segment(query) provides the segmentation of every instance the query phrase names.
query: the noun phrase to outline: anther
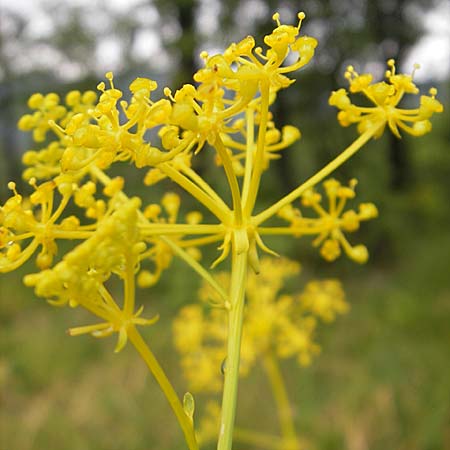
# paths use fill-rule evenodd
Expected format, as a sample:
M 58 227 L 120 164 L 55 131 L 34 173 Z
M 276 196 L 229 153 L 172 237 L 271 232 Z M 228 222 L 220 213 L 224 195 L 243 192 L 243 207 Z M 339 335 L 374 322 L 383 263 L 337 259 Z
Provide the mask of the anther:
M 175 100 L 172 94 L 172 92 L 170 88 L 169 87 L 165 87 L 163 91 L 164 95 L 174 102 L 175 102 Z
M 279 18 L 280 18 L 280 14 L 277 12 L 278 13 L 274 13 L 272 17 L 273 20 L 276 21 L 278 27 L 279 26 L 281 25 Z
M 391 68 L 390 73 L 391 71 L 391 76 L 394 76 L 396 71 L 395 70 L 395 60 L 391 58 L 387 61 L 387 65 Z
M 301 30 L 300 29 L 302 23 L 302 20 L 304 20 L 306 16 L 307 15 L 303 12 L 299 12 L 297 15 L 297 16 L 299 20 L 298 27 L 297 25 L 297 30 Z
M 355 70 L 353 66 L 352 65 L 348 65 L 345 72 L 344 77 L 349 80 L 353 77 L 356 77 L 358 74 Z
M 110 83 L 111 89 L 114 89 L 113 77 L 113 73 L 111 72 L 107 72 L 105 75 L 105 76 L 108 80 Z

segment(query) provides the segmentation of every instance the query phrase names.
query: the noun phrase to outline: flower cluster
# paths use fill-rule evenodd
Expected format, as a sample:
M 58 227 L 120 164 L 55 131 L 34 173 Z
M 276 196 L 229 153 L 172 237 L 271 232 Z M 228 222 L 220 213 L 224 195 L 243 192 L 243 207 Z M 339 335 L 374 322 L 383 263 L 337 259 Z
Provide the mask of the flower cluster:
M 334 179 L 328 179 L 322 184 L 328 199 L 328 207 L 324 208 L 321 203 L 323 197 L 315 189 L 311 188 L 304 192 L 301 197 L 301 204 L 305 207 L 310 208 L 317 214 L 317 218 L 304 217 L 298 208 L 294 208 L 291 203 L 279 210 L 277 215 L 291 224 L 291 230 L 295 237 L 305 234 L 319 234 L 313 242 L 313 246 L 321 246 L 320 253 L 326 261 L 333 261 L 341 255 L 341 247 L 351 259 L 359 263 L 365 263 L 368 258 L 367 248 L 363 245 L 351 246 L 343 232 L 353 232 L 358 230 L 361 222 L 375 218 L 378 214 L 376 206 L 372 203 L 361 203 L 357 212 L 351 209 L 344 211 L 347 200 L 355 197 L 355 187 L 357 182 L 355 179 L 351 180 L 348 186 L 342 186 L 340 182 Z
M 302 291 L 291 295 L 284 292 L 284 285 L 288 279 L 298 275 L 300 268 L 298 263 L 285 259 L 262 258 L 261 263 L 261 271 L 260 275 L 250 274 L 247 281 L 246 296 L 240 370 L 241 376 L 247 375 L 256 362 L 262 360 L 266 354 L 273 354 L 280 359 L 295 357 L 300 365 L 308 365 L 320 348 L 315 341 L 315 334 L 319 320 L 330 323 L 339 314 L 346 313 L 348 307 L 341 284 L 333 279 L 310 281 Z M 202 304 L 193 304 L 183 307 L 173 323 L 174 343 L 181 356 L 181 365 L 190 390 L 197 392 L 217 392 L 222 386 L 222 372 L 226 371 L 227 313 L 221 306 L 221 299 L 209 285 L 204 284 L 199 293 Z M 230 284 L 230 277 L 228 273 L 222 272 L 217 275 L 218 282 L 226 286 Z
M 75 335 L 90 333 L 96 337 L 110 336 L 114 331 L 120 333 L 115 352 L 120 351 L 126 343 L 128 328 L 132 325 L 148 325 L 154 323 L 155 319 L 149 320 L 140 318 L 143 308 L 134 312 L 134 281 L 135 273 L 141 254 L 146 250 L 146 245 L 140 238 L 137 226 L 137 211 L 140 204 L 139 199 L 132 199 L 122 205 L 109 217 L 102 221 L 96 232 L 64 257 L 63 260 L 50 269 L 43 270 L 39 273 L 27 275 L 23 281 L 26 285 L 34 288 L 37 295 L 48 299 L 50 303 L 58 306 L 68 304 L 72 307 L 80 305 L 106 322 L 72 329 L 68 333 Z M 124 280 L 125 287 L 123 308 L 120 308 L 105 285 L 112 273 Z
M 359 134 L 378 126 L 376 137 L 382 136 L 386 123 L 395 136 L 400 137 L 400 129 L 414 136 L 421 136 L 431 131 L 432 124 L 429 120 L 434 113 L 439 113 L 443 112 L 443 106 L 436 98 L 437 92 L 436 88 L 431 88 L 428 95 L 421 95 L 419 108 L 413 109 L 407 109 L 399 108 L 398 105 L 405 94 L 418 94 L 419 90 L 413 81 L 414 72 L 410 75 L 396 73 L 395 62 L 392 58 L 387 62 L 388 68 L 386 75 L 387 82 L 381 81 L 374 84 L 372 74 L 358 74 L 352 66 L 348 66 L 345 76 L 349 82 L 349 89 L 351 93 L 361 93 L 369 100 L 372 106 L 359 106 L 352 103 L 345 88 L 332 93 L 329 99 L 329 104 L 339 109 L 338 118 L 340 124 L 345 127 L 356 122 Z M 420 67 L 416 65 L 415 70 Z
M 57 252 L 57 246 L 55 240 L 57 236 L 72 232 L 80 229 L 80 223 L 76 216 L 71 215 L 62 220 L 59 219 L 71 195 L 64 190 L 59 207 L 55 208 L 55 193 L 57 186 L 54 181 L 48 181 L 37 186 L 35 179 L 31 179 L 29 184 L 33 185 L 34 191 L 29 198 L 24 198 L 17 192 L 15 183 L 11 182 L 7 185 L 13 192 L 13 196 L 7 200 L 0 210 L 0 272 L 6 272 L 16 269 L 24 263 L 40 248 L 36 261 L 38 268 L 43 270 L 50 267 Z
M 355 180 L 344 186 L 332 178 L 323 183 L 329 206 L 324 206 L 315 187 L 373 138 L 379 137 L 387 125 L 397 137 L 400 129 L 417 137 L 431 130 L 430 116 L 443 110 L 434 88 L 420 98 L 420 106 L 412 110 L 397 107 L 404 94 L 419 94 L 412 75 L 396 74 L 394 62 L 388 61 L 387 82 L 373 83 L 371 74 L 358 75 L 350 66 L 346 73 L 352 93 L 361 93 L 369 100 L 370 106 L 354 106 L 344 88 L 332 93 L 329 103 L 339 108 L 338 119 L 343 127 L 357 122 L 360 136 L 323 168 L 271 206 L 257 212 L 261 181 L 271 162 L 302 136 L 298 128 L 291 125 L 277 126 L 270 109 L 280 91 L 295 82 L 288 75 L 310 63 L 317 45 L 316 39 L 300 34 L 304 14 L 299 12 L 297 26 L 281 24 L 278 13 L 273 16 L 277 26 L 264 39 L 265 48 L 258 46 L 251 35 L 215 55 L 201 54 L 205 65 L 193 75 L 194 82 L 173 92 L 166 87 L 161 98 L 155 99 L 156 81 L 139 77 L 129 85 L 130 100 L 116 87 L 112 73 L 91 92 L 70 91 L 63 100 L 55 93 L 32 95 L 27 103 L 32 112 L 19 119 L 19 129 L 31 132 L 37 147 L 23 154 L 24 178 L 33 189 L 29 196 L 19 193 L 13 181 L 8 185 L 13 194 L 0 207 L 0 273 L 15 270 L 36 254 L 37 272 L 25 276 L 25 284 L 54 305 L 82 306 L 103 322 L 70 329 L 72 335 L 90 333 L 98 338 L 118 333 L 117 352 L 129 341 L 139 352 L 170 402 L 191 450 L 198 450 L 193 425 L 194 400 L 188 393 L 184 408 L 136 326 L 152 324 L 155 320 L 141 318 L 142 308 L 136 308 L 136 288 L 155 285 L 177 255 L 205 281 L 201 293 L 204 303 L 186 306 L 174 322 L 175 343 L 182 355 L 182 365 L 193 390 L 218 390 L 222 384 L 221 365 L 225 375 L 219 450 L 231 450 L 239 371 L 247 373 L 259 357 L 263 357 L 274 381 L 278 379 L 273 358 L 295 357 L 300 364 L 308 364 L 319 348 L 314 339 L 318 320 L 329 322 L 348 308 L 340 285 L 336 280 L 314 281 L 294 296 L 283 292 L 284 280 L 300 270 L 296 262 L 260 260 L 259 251 L 276 255 L 263 241 L 263 237 L 317 235 L 313 243 L 328 262 L 336 259 L 342 250 L 357 263 L 365 262 L 369 253 L 363 245 L 351 246 L 344 233 L 356 231 L 361 223 L 378 215 L 373 203 L 361 203 L 358 210 L 344 210 L 348 199 L 355 197 Z M 126 196 L 124 177 L 107 175 L 111 167 L 125 162 L 146 171 L 142 181 L 146 187 L 161 182 L 173 183 L 159 201 Z M 218 193 L 195 168 L 196 158 L 212 150 L 220 172 L 227 181 L 228 192 Z M 217 245 L 220 253 L 211 266 L 229 260 L 231 272 L 214 277 L 202 264 L 202 246 Z M 189 194 L 198 204 L 194 211 L 183 212 L 179 190 Z M 281 448 L 298 448 L 295 436 L 289 424 Z M 111 277 L 123 284 L 123 300 L 116 301 Z M 302 208 L 314 212 L 314 216 L 304 216 L 293 203 L 300 199 Z M 273 218 L 282 224 L 265 227 L 265 222 Z M 206 302 L 218 307 L 207 311 Z M 243 344 L 240 350 L 243 323 Z

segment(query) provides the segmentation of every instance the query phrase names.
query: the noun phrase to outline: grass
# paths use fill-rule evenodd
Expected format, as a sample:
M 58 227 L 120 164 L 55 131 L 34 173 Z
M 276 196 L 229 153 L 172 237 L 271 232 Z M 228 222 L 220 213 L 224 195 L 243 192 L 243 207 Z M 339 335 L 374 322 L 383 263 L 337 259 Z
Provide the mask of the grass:
M 450 361 L 448 354 L 450 339 L 450 289 L 445 271 L 436 270 L 436 262 L 443 259 L 450 249 L 449 237 L 436 239 L 431 245 L 428 240 L 420 239 L 409 245 L 409 252 L 393 267 L 370 266 L 361 271 L 342 273 L 352 308 L 349 314 L 321 332 L 322 353 L 310 368 L 301 370 L 289 361 L 283 367 L 296 404 L 295 419 L 299 431 L 313 449 L 331 450 L 336 449 L 361 450 L 366 449 L 427 450 L 450 449 L 450 435 L 445 425 L 450 421 Z M 50 308 L 21 287 L 18 275 L 10 275 L 7 282 L 2 278 L 2 299 L 7 299 L 2 311 L 0 376 L 2 406 L 0 414 L 1 448 L 29 450 L 49 448 L 110 450 L 128 448 L 137 450 L 155 448 L 169 450 L 182 447 L 180 434 L 174 431 L 175 422 L 165 401 L 131 347 L 119 355 L 112 354 L 114 340 L 95 340 L 88 337 L 71 338 L 63 332 L 72 324 L 83 323 L 84 314 L 77 311 Z M 180 264 L 176 264 L 177 277 L 174 285 L 166 276 L 157 298 L 151 299 L 151 305 L 162 314 L 161 322 L 145 334 L 157 354 L 163 357 L 169 375 L 175 377 L 178 390 L 182 396 L 183 388 L 167 324 L 177 308 L 184 300 L 179 293 L 190 291 L 193 279 Z M 246 399 L 241 395 L 240 421 L 256 427 L 264 423 L 276 431 L 270 393 L 262 401 L 267 407 L 254 412 L 258 392 L 267 390 L 262 374 L 255 374 L 253 379 L 244 381 L 242 392 L 255 392 Z

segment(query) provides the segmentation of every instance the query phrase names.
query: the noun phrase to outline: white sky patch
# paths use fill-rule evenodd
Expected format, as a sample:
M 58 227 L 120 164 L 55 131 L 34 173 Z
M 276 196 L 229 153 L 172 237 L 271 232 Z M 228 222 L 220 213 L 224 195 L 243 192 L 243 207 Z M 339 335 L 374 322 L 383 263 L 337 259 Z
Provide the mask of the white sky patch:
M 61 60 L 61 54 L 52 47 L 46 44 L 38 44 L 34 47 L 34 51 L 29 53 L 24 54 L 23 52 L 18 51 L 19 46 L 13 45 L 9 45 L 5 46 L 5 54 L 10 59 L 13 70 L 17 73 L 26 73 L 38 69 L 42 69 L 47 70 L 53 67 L 57 67 Z
M 69 81 L 69 82 L 78 80 L 82 78 L 82 77 L 86 75 L 86 70 L 79 64 L 75 62 L 67 61 L 63 61 L 55 68 L 57 72 L 57 76 L 62 79 Z
M 121 68 L 122 50 L 122 45 L 120 40 L 116 38 L 109 36 L 109 37 L 100 41 L 97 46 L 95 59 L 96 63 L 96 69 L 99 71 L 117 71 Z
M 240 3 L 234 15 L 234 18 L 238 26 L 243 29 L 250 29 L 256 25 L 256 23 L 266 17 L 270 12 L 268 8 L 266 3 L 259 0 L 251 0 L 244 2 Z
M 420 63 L 420 69 L 415 72 L 414 80 L 419 83 L 431 81 L 442 81 L 448 78 L 450 71 L 450 46 L 449 37 L 441 36 L 428 36 L 421 39 L 415 47 L 409 54 L 403 67 L 403 71 L 407 73 L 411 71 L 414 63 Z
M 159 39 L 155 31 L 145 29 L 138 32 L 133 45 L 132 52 L 133 56 L 140 60 L 144 60 L 149 59 L 157 54 L 161 50 L 160 43 Z
M 54 4 L 60 7 L 64 5 L 83 8 L 87 27 L 94 31 L 99 40 L 96 53 L 93 57 L 97 71 L 120 70 L 123 47 L 114 34 L 108 12 L 119 14 L 134 14 L 145 29 L 140 31 L 132 52 L 142 60 L 154 58 L 158 52 L 158 66 L 161 58 L 161 66 L 170 64 L 169 56 L 161 52 L 161 38 L 155 33 L 147 28 L 156 23 L 160 18 L 156 7 L 150 3 L 144 5 L 141 0 L 66 0 L 58 4 L 53 0 L 0 0 L 0 11 L 11 11 L 22 17 L 26 22 L 26 38 L 32 40 L 51 37 L 55 26 L 51 11 L 46 13 L 46 6 Z M 448 78 L 450 74 L 450 1 L 443 0 L 432 10 L 417 17 L 424 25 L 425 33 L 409 52 L 401 68 L 402 73 L 411 73 L 414 63 L 420 63 L 421 69 L 416 72 L 415 79 L 418 83 L 433 81 L 439 82 Z M 3 33 L 6 37 L 5 42 L 9 51 L 14 46 L 14 52 L 10 52 L 11 66 L 21 72 L 45 66 L 52 67 L 64 63 L 64 68 L 57 70 L 62 78 L 74 80 L 77 73 L 82 74 L 80 67 L 75 63 L 68 62 L 55 50 L 47 48 L 36 51 L 36 47 L 20 48 L 20 42 L 8 42 L 8 36 L 15 34 L 7 29 L 9 23 L 4 23 Z M 241 3 L 236 10 L 235 18 L 238 25 L 245 29 L 251 28 L 257 21 L 270 14 L 265 3 L 260 0 L 250 0 Z M 218 21 L 221 3 L 217 0 L 200 0 L 198 23 L 199 30 L 206 34 L 216 32 L 220 26 Z M 181 32 L 178 25 L 174 19 L 173 23 L 162 24 L 161 32 L 168 42 Z M 210 54 L 220 50 L 209 48 Z
M 54 27 L 53 20 L 46 13 L 40 12 L 33 16 L 33 20 L 28 21 L 26 27 L 26 31 L 25 35 L 30 38 L 34 39 L 51 37 L 54 31 Z
M 154 5 L 150 4 L 146 4 L 136 9 L 137 16 L 136 18 L 138 23 L 139 23 L 143 26 L 147 27 L 155 24 L 160 20 L 160 16 L 158 10 Z
M 123 13 L 130 12 L 134 10 L 132 9 L 137 7 L 136 6 L 142 3 L 142 0 L 107 0 L 107 3 L 111 10 L 116 12 Z M 89 0 L 85 1 L 89 3 Z
M 41 4 L 43 3 L 39 0 L 35 1 L 31 0 L 15 0 L 13 1 L 2 1 L 1 8 L 5 11 L 11 11 L 16 13 L 23 17 L 28 18 L 32 17 L 38 14 L 43 10 Z
M 218 22 L 220 10 L 220 3 L 216 0 L 200 0 L 199 4 L 198 13 L 196 19 L 196 24 L 200 32 L 208 36 L 212 35 L 214 33 L 218 30 L 219 26 Z
M 450 5 L 449 0 L 444 0 L 433 10 L 427 13 L 423 19 L 424 23 L 425 33 L 408 54 L 402 67 L 402 71 L 406 73 L 411 72 L 414 63 L 420 63 L 421 69 L 416 71 L 414 78 L 418 83 L 433 81 L 441 81 L 447 79 L 450 73 Z
M 96 34 L 104 34 L 108 32 L 111 28 L 113 23 L 112 19 L 108 13 L 103 10 L 96 10 L 92 9 L 83 14 L 83 25 L 85 25 L 87 29 Z

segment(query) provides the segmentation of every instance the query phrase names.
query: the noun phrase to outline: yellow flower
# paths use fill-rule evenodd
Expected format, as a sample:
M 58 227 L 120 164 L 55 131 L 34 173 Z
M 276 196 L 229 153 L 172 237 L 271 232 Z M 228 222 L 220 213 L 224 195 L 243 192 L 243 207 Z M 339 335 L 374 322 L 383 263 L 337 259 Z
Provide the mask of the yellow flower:
M 344 314 L 348 308 L 341 285 L 337 280 L 318 280 L 308 283 L 303 291 L 294 295 L 287 295 L 282 293 L 285 282 L 299 273 L 300 267 L 298 263 L 284 259 L 262 258 L 261 263 L 261 274 L 249 274 L 246 289 L 246 305 L 244 313 L 244 325 L 241 349 L 241 359 L 240 374 L 245 377 L 257 361 L 270 353 L 282 358 L 296 357 L 300 365 L 308 365 L 321 348 L 314 342 L 317 325 L 316 317 L 326 322 L 332 322 L 338 314 Z M 175 347 L 180 354 L 183 373 L 192 391 L 215 391 L 220 389 L 222 376 L 220 366 L 226 371 L 226 354 L 227 326 L 226 307 L 211 286 L 204 284 L 199 292 L 200 299 L 215 308 L 207 309 L 206 305 L 193 304 L 182 308 L 173 323 L 173 332 Z M 228 286 L 230 282 L 230 275 L 221 271 L 216 278 L 221 285 Z
M 414 136 L 420 136 L 431 131 L 430 117 L 435 113 L 440 113 L 444 110 L 442 104 L 435 98 L 437 91 L 434 87 L 429 90 L 429 96 L 421 95 L 419 108 L 407 109 L 399 108 L 398 105 L 406 93 L 416 95 L 420 92 L 413 81 L 413 74 L 396 74 L 395 63 L 392 59 L 388 61 L 388 69 L 386 73 L 387 82 L 372 83 L 372 74 L 358 74 L 352 66 L 348 66 L 345 76 L 349 82 L 351 93 L 362 93 L 373 106 L 359 106 L 352 103 L 345 88 L 332 93 L 329 99 L 330 105 L 335 106 L 339 109 L 338 118 L 341 125 L 345 127 L 357 122 L 358 132 L 362 134 L 369 129 L 377 129 L 376 137 L 382 136 L 386 123 L 395 135 L 400 138 L 400 129 Z M 416 65 L 415 70 L 420 66 Z
M 8 272 L 14 270 L 24 264 L 40 246 L 41 250 L 36 259 L 37 266 L 41 269 L 45 269 L 51 266 L 57 251 L 56 239 L 64 237 L 66 233 L 70 233 L 78 228 L 79 222 L 77 218 L 72 215 L 60 221 L 61 215 L 71 196 L 71 192 L 63 194 L 58 207 L 54 209 L 55 201 L 55 192 L 58 186 L 54 181 L 45 182 L 38 186 L 33 178 L 29 182 L 35 190 L 28 199 L 24 199 L 16 190 L 16 186 L 14 182 L 7 184 L 14 194 L 0 208 L 0 272 Z
M 143 214 L 149 221 L 148 225 L 139 227 L 145 242 L 151 245 L 148 250 L 141 255 L 141 261 L 150 260 L 154 267 L 152 271 L 145 269 L 140 271 L 137 281 L 140 287 L 149 287 L 155 284 L 160 278 L 162 274 L 170 265 L 173 259 L 174 253 L 167 241 L 161 238 L 161 234 L 164 234 L 164 229 L 169 230 L 171 242 L 181 248 L 185 248 L 187 253 L 195 260 L 200 260 L 202 255 L 198 247 L 203 244 L 201 239 L 190 242 L 189 240 L 183 240 L 183 233 L 175 234 L 169 225 L 177 223 L 181 200 L 178 194 L 171 192 L 167 192 L 163 197 L 161 201 L 161 206 L 156 203 L 150 204 L 144 209 Z M 186 221 L 188 225 L 198 225 L 202 220 L 202 214 L 197 211 L 190 211 L 186 216 Z M 164 210 L 166 217 L 162 216 Z
M 44 96 L 40 93 L 36 93 L 31 96 L 28 101 L 29 108 L 36 111 L 32 114 L 26 114 L 19 120 L 18 125 L 19 129 L 25 131 L 29 131 L 33 130 L 33 139 L 37 142 L 43 142 L 46 138 L 47 133 L 51 127 L 51 121 L 55 121 L 62 118 L 66 113 L 66 108 L 59 104 L 60 100 L 59 96 L 55 93 L 51 93 Z
M 376 207 L 371 203 L 360 203 L 358 212 L 351 210 L 344 211 L 347 200 L 354 198 L 357 181 L 352 179 L 348 186 L 342 186 L 336 179 L 328 179 L 323 184 L 328 200 L 328 209 L 324 208 L 321 203 L 322 199 L 321 195 L 313 188 L 305 191 L 301 198 L 302 205 L 315 211 L 318 217 L 314 218 L 304 217 L 299 210 L 290 204 L 279 210 L 278 216 L 291 223 L 291 230 L 294 237 L 309 234 L 319 234 L 313 242 L 313 246 L 321 246 L 320 253 L 326 261 L 333 261 L 341 255 L 341 247 L 351 259 L 359 263 L 367 262 L 368 254 L 367 248 L 363 245 L 352 246 L 346 238 L 343 232 L 353 232 L 359 229 L 360 222 L 375 218 L 378 214 Z
M 345 300 L 345 294 L 339 281 L 332 279 L 327 280 L 315 280 L 308 283 L 299 298 L 303 308 L 326 322 L 334 321 L 337 314 L 343 314 L 347 312 L 349 308 L 348 304 Z
M 81 306 L 105 321 L 104 322 L 70 329 L 68 334 L 75 335 L 89 333 L 96 337 L 105 337 L 117 332 L 119 336 L 115 350 L 117 352 L 123 348 L 127 341 L 127 331 L 133 325 L 152 325 L 158 318 L 144 319 L 140 317 L 143 307 L 134 312 L 134 280 L 136 268 L 139 262 L 139 255 L 143 253 L 146 246 L 140 239 L 137 224 L 137 211 L 141 202 L 137 199 L 132 199 L 106 219 L 90 237 L 65 255 L 63 260 L 50 269 L 26 276 L 23 281 L 27 286 L 34 287 L 36 295 L 46 298 L 51 304 L 60 306 L 68 304 L 72 307 Z M 119 276 L 124 281 L 124 300 L 121 309 L 105 286 L 112 274 Z

